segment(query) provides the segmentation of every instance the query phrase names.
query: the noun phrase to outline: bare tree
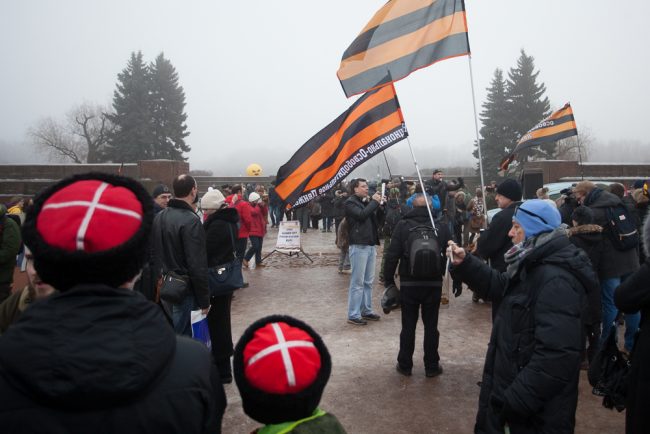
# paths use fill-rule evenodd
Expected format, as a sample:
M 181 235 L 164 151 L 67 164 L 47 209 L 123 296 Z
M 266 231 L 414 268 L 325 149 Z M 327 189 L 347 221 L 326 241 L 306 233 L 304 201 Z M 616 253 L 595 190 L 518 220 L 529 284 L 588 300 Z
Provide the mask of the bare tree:
M 51 159 L 58 161 L 71 161 L 78 164 L 85 163 L 98 163 L 104 161 L 103 150 L 107 143 L 107 135 L 111 125 L 102 106 L 85 103 L 71 109 L 66 116 L 65 121 L 58 121 L 50 117 L 42 119 L 33 127 L 29 129 L 28 134 L 32 139 L 32 143 L 38 148 L 47 151 Z
M 585 128 L 580 130 L 578 135 L 563 139 L 557 142 L 555 158 L 559 160 L 570 160 L 575 161 L 579 160 L 584 161 L 589 161 L 589 152 L 594 142 L 594 139 L 589 129 Z

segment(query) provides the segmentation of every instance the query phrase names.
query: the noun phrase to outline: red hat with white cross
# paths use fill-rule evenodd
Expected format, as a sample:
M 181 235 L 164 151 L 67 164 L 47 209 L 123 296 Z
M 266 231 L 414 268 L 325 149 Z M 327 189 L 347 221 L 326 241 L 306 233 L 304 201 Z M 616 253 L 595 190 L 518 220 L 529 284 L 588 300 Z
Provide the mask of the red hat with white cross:
M 43 280 L 61 291 L 78 284 L 101 283 L 117 287 L 136 276 L 144 262 L 152 220 L 152 199 L 144 188 L 133 179 L 110 174 L 90 173 L 68 178 L 52 186 L 37 197 L 33 207 L 28 213 L 23 230 L 25 241 L 32 251 L 37 271 Z
M 305 323 L 292 317 L 275 315 L 259 320 L 249 327 L 237 344 L 233 363 L 236 382 L 241 394 L 245 413 L 261 423 L 271 424 L 301 419 L 310 416 L 317 406 L 331 371 L 331 361 L 328 351 L 319 335 Z

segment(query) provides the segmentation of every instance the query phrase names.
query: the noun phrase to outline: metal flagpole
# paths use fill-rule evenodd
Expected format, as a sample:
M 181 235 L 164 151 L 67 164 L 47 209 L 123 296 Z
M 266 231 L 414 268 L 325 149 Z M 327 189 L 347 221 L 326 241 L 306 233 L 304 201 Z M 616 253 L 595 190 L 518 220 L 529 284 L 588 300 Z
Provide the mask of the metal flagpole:
M 479 163 L 480 176 L 481 184 L 481 189 L 483 193 L 483 201 L 485 205 L 485 197 L 486 195 L 484 178 L 482 161 L 481 144 L 479 132 L 475 93 L 474 86 L 472 65 L 471 58 L 471 52 L 468 56 L 468 60 L 470 76 L 472 94 L 472 98 L 474 114 L 474 118 L 476 138 L 478 151 Z M 486 217 L 485 220 L 487 224 L 487 207 L 483 205 L 483 210 Z
M 385 151 L 382 151 L 382 156 L 383 154 L 386 163 L 389 174 L 389 178 L 392 182 L 392 176 L 389 164 L 387 158 L 385 154 Z
M 433 206 L 432 202 L 430 204 L 420 172 L 418 164 L 414 154 L 413 149 L 411 145 L 410 140 L 407 135 L 406 139 L 413 159 L 416 170 L 420 184 L 422 188 L 424 197 L 427 204 L 426 208 L 427 208 L 431 223 L 433 228 L 437 236 L 437 230 L 431 210 L 432 205 Z

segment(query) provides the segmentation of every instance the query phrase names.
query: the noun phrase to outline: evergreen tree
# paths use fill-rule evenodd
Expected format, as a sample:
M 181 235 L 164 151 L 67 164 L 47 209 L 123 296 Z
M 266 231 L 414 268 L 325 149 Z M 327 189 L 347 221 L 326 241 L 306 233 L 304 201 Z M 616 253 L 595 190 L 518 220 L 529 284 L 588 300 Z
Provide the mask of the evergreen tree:
M 190 147 L 186 144 L 184 138 L 189 135 L 186 124 L 187 115 L 184 113 L 185 97 L 183 89 L 179 84 L 178 75 L 171 62 L 161 53 L 150 66 L 151 89 L 150 98 L 150 109 L 152 120 L 152 133 L 153 137 L 152 150 L 152 157 L 156 159 L 186 160 L 182 153 L 190 151 Z
M 525 51 L 522 49 L 516 68 L 510 68 L 506 88 L 506 97 L 508 101 L 508 123 L 513 135 L 513 139 L 508 148 L 508 153 L 513 149 L 519 139 L 538 123 L 550 114 L 550 106 L 548 98 L 544 96 L 546 89 L 543 83 L 536 83 L 540 71 L 535 71 L 534 58 L 526 55 Z M 547 145 L 539 146 L 526 150 L 516 157 L 520 161 L 526 161 L 528 156 L 535 155 L 545 158 L 552 158 L 555 153 L 555 142 Z
M 149 68 L 143 61 L 142 52 L 133 52 L 126 68 L 118 76 L 117 88 L 114 92 L 113 103 L 114 112 L 108 117 L 115 127 L 109 138 L 109 145 L 105 155 L 114 162 L 132 162 L 154 158 L 152 149 L 153 139 L 151 126 L 152 122 L 150 107 L 150 83 Z
M 502 160 L 508 153 L 508 149 L 514 141 L 512 131 L 509 124 L 509 118 L 510 114 L 508 106 L 509 103 L 506 97 L 506 83 L 503 76 L 503 71 L 498 68 L 494 71 L 494 76 L 487 91 L 487 99 L 482 105 L 483 110 L 480 114 L 480 118 L 483 126 L 480 130 L 481 140 L 481 152 L 484 174 L 487 176 L 493 176 L 498 170 L 499 165 Z M 473 156 L 478 159 L 478 149 L 474 149 Z

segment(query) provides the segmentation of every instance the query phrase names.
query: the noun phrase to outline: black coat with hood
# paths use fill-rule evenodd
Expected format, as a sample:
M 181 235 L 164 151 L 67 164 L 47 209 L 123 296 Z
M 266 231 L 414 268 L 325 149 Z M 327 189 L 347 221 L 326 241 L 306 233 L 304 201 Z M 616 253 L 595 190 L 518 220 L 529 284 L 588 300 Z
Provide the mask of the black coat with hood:
M 605 256 L 603 236 L 601 227 L 597 225 L 588 224 L 573 227 L 568 230 L 569 239 L 575 246 L 584 250 L 590 260 L 593 270 L 597 274 L 601 262 Z M 593 291 L 589 293 L 588 303 L 589 307 L 588 312 L 588 316 L 585 320 L 586 324 L 592 325 L 600 323 L 602 319 L 602 304 L 600 291 Z
M 639 270 L 629 277 L 615 290 L 614 299 L 616 306 L 625 313 L 633 313 L 641 311 L 641 319 L 639 330 L 631 356 L 631 366 L 628 378 L 628 384 L 626 406 L 626 434 L 644 434 L 650 432 L 650 412 L 648 412 L 648 404 L 650 400 L 650 262 L 646 261 Z M 647 218 L 644 225 L 644 246 L 646 257 L 650 259 L 650 218 Z
M 453 268 L 452 275 L 460 278 L 486 299 L 502 299 L 494 322 L 484 367 L 475 433 L 504 433 L 504 423 L 508 423 L 512 433 L 573 433 L 578 394 L 579 370 L 583 340 L 583 319 L 585 315 L 587 292 L 598 290 L 598 282 L 585 253 L 571 244 L 563 227 L 552 232 L 541 234 L 527 241 L 526 246 L 534 246 L 523 258 L 509 266 L 508 271 L 500 273 L 469 254 L 461 264 Z
M 638 250 L 635 248 L 624 251 L 617 250 L 613 245 L 610 238 L 608 223 L 606 212 L 607 208 L 622 204 L 621 199 L 615 195 L 599 188 L 595 188 L 583 199 L 583 205 L 588 207 L 594 212 L 594 224 L 603 227 L 603 233 L 605 258 L 601 261 L 598 272 L 600 278 L 605 279 L 624 276 L 635 271 L 639 268 Z
M 0 424 L 3 433 L 156 433 L 220 433 L 221 420 L 226 404 L 225 395 L 207 349 L 197 341 L 175 335 L 158 307 L 136 292 L 99 285 L 81 285 L 33 304 L 0 340 Z
M 489 225 L 488 229 L 482 232 L 477 242 L 476 253 L 479 257 L 490 261 L 491 266 L 498 271 L 506 271 L 506 266 L 504 256 L 507 251 L 512 247 L 512 242 L 508 234 L 512 226 L 512 220 L 516 207 L 522 203 L 517 201 L 510 204 L 495 215 L 493 217 Z
M 235 248 L 234 244 L 237 241 L 239 216 L 235 208 L 224 208 L 208 216 L 204 224 L 204 228 L 206 233 L 206 242 L 208 267 L 212 267 L 230 262 L 234 259 L 234 253 Z

